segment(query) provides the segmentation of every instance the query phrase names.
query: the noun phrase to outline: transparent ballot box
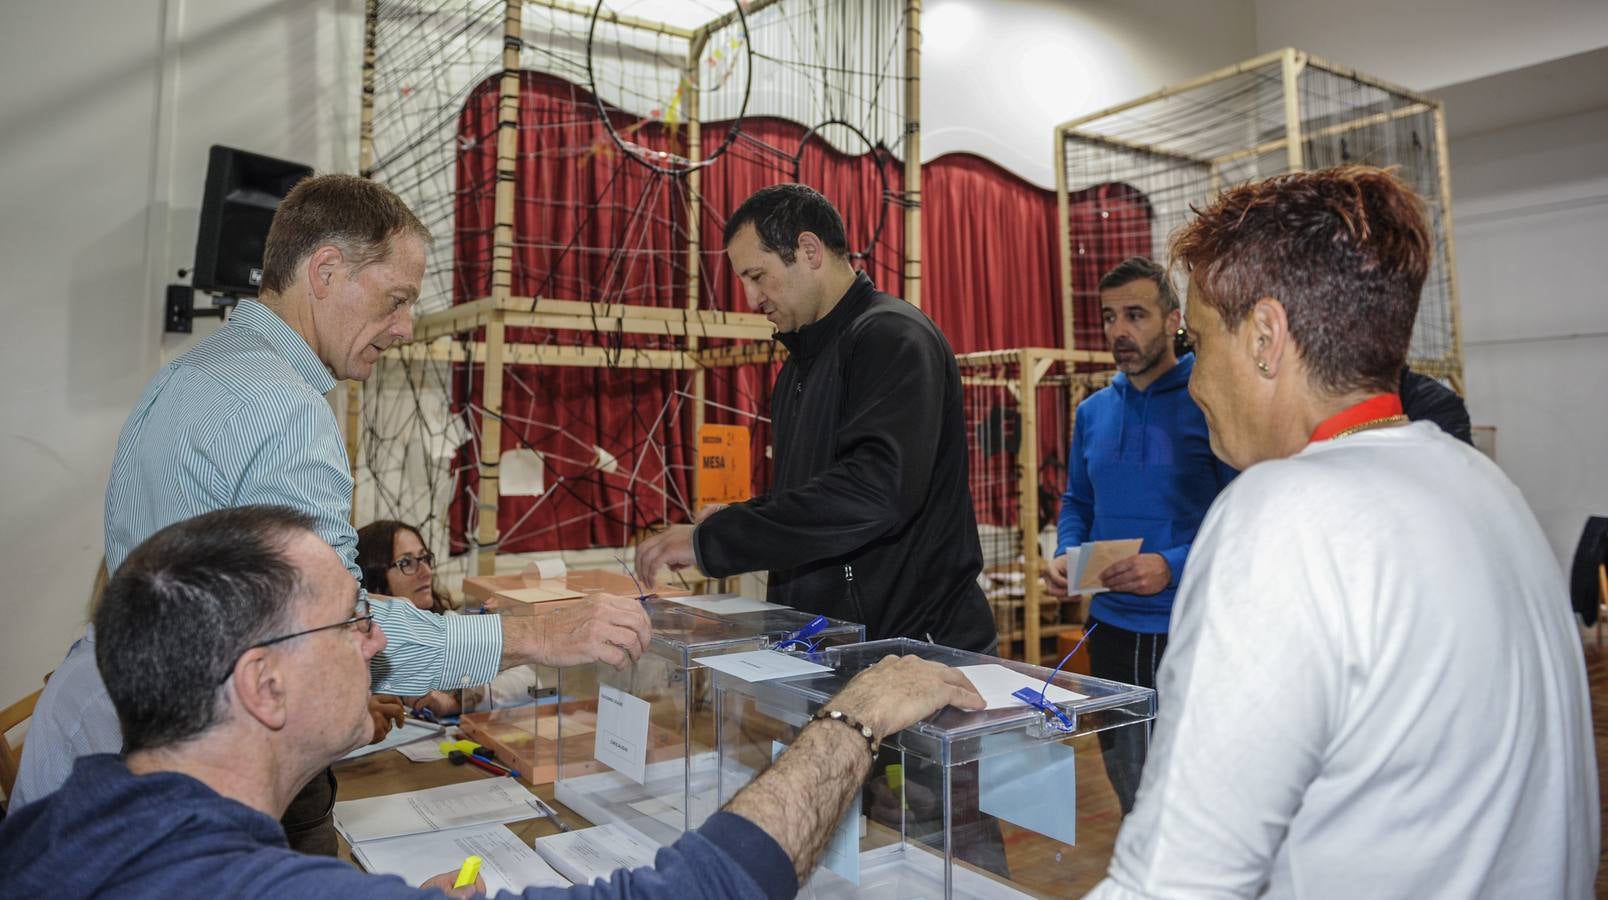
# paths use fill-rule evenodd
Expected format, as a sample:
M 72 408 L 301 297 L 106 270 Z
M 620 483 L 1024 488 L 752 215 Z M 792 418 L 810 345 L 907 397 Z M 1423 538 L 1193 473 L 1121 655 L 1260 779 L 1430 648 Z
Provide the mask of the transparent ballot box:
M 556 680 L 556 670 L 532 665 L 505 670 L 490 685 L 469 688 L 457 693 L 467 700 L 458 723 L 465 737 L 494 751 L 497 761 L 520 772 L 520 780 L 532 785 L 552 783 L 557 772 L 558 708 L 555 698 L 543 696 L 551 693 Z M 605 592 L 634 597 L 640 592 L 635 578 L 627 572 L 604 570 L 569 570 L 550 578 L 526 573 L 495 576 L 467 576 L 463 588 L 474 612 L 492 612 L 504 616 L 525 616 L 579 602 L 589 595 Z M 667 588 L 656 594 L 663 597 L 685 597 L 689 591 Z
M 1156 705 L 1152 690 L 1066 672 L 1056 674 L 1043 709 L 1010 695 L 1020 688 L 1039 693 L 1051 669 L 906 639 L 896 639 L 825 649 L 819 660 L 832 671 L 755 683 L 719 672 L 716 676 L 718 801 L 727 802 L 794 739 L 818 709 L 859 672 L 890 654 L 914 655 L 965 669 L 990 706 L 975 713 L 949 708 L 886 739 L 864 790 L 848 811 L 800 896 L 816 898 L 965 898 L 1081 896 L 1103 877 L 1123 813 L 1113 783 L 1136 785 Z
M 686 598 L 681 602 L 652 599 L 645 602 L 654 631 L 650 647 L 634 665 L 621 672 L 602 665 L 560 669 L 556 707 L 557 769 L 554 785 L 556 799 L 595 824 L 622 823 L 665 845 L 699 824 L 718 808 L 712 671 L 699 662 L 712 657 L 756 652 L 755 662 L 785 664 L 809 655 L 806 651 L 862 641 L 864 626 L 819 617 L 776 605 L 726 595 Z M 810 635 L 802 641 L 785 642 L 802 631 Z

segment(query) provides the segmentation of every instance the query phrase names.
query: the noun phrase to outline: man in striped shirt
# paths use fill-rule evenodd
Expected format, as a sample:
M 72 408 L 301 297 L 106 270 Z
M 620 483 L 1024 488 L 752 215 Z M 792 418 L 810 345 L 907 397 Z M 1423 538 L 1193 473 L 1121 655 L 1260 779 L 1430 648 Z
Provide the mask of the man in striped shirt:
M 412 311 L 423 277 L 429 232 L 397 196 L 376 183 L 352 176 L 330 175 L 307 179 L 295 187 L 277 209 L 264 250 L 260 301 L 242 300 L 224 327 L 158 372 L 124 425 L 108 485 L 105 515 L 105 560 L 112 575 L 136 545 L 167 525 L 216 509 L 253 504 L 278 504 L 305 511 L 361 584 L 350 517 L 353 483 L 340 429 L 324 396 L 343 379 L 366 380 L 383 351 L 412 337 Z M 635 599 L 602 596 L 531 617 L 441 617 L 418 609 L 409 602 L 374 598 L 374 619 L 386 635 L 386 649 L 369 664 L 375 691 L 408 695 L 484 684 L 503 668 L 529 663 L 563 667 L 600 661 L 622 669 L 637 658 L 650 640 L 648 619 Z M 53 676 L 31 723 L 28 750 L 10 803 L 17 808 L 60 787 L 77 756 L 121 749 L 117 719 L 94 664 L 94 634 L 90 629 Z M 333 778 L 315 778 L 284 820 L 293 830 L 304 822 L 334 852 L 327 814 L 333 803 Z

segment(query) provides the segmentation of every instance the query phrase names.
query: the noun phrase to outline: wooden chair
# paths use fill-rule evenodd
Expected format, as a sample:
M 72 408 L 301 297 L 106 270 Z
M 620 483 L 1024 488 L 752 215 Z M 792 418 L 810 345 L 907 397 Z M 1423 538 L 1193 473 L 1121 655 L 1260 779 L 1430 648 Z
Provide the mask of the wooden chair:
M 25 721 L 31 716 L 43 689 L 33 692 L 21 700 L 0 711 L 0 790 L 4 791 L 8 802 L 19 770 L 21 754 L 23 749 L 23 739 L 19 739 L 14 746 L 6 736 L 11 729 Z

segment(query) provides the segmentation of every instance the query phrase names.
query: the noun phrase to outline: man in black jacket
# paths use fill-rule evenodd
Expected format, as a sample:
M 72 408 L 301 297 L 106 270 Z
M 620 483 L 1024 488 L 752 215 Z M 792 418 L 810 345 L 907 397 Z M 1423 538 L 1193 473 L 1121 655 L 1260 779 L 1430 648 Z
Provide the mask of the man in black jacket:
M 1470 415 L 1464 401 L 1458 394 L 1435 379 L 1411 370 L 1405 365 L 1402 370 L 1399 391 L 1405 413 L 1411 421 L 1431 420 L 1449 435 L 1471 445 L 1473 444 Z
M 993 618 L 977 581 L 982 559 L 968 482 L 966 437 L 959 374 L 950 345 L 930 319 L 909 304 L 877 290 L 868 277 L 851 266 L 842 218 L 824 197 L 804 185 L 785 184 L 764 188 L 746 200 L 725 225 L 726 252 L 744 287 L 750 307 L 767 315 L 790 354 L 773 390 L 774 478 L 769 494 L 706 514 L 697 526 L 675 526 L 642 542 L 635 555 L 640 576 L 652 584 L 659 569 L 692 566 L 713 577 L 769 569 L 769 601 L 866 625 L 868 638 L 914 637 L 968 650 L 989 651 L 998 643 Z

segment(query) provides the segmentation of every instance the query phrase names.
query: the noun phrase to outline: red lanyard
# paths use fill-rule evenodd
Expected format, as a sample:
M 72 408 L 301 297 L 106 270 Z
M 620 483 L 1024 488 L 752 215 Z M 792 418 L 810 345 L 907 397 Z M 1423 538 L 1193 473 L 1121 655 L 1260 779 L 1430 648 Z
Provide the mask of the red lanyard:
M 1339 412 L 1320 423 L 1309 438 L 1309 444 L 1330 439 L 1349 429 L 1402 415 L 1403 409 L 1399 395 L 1392 393 L 1374 395 Z

